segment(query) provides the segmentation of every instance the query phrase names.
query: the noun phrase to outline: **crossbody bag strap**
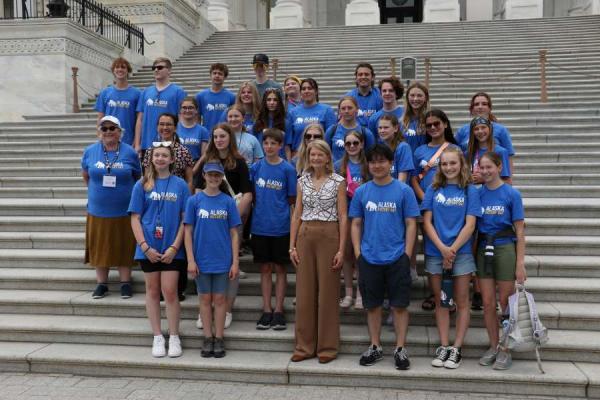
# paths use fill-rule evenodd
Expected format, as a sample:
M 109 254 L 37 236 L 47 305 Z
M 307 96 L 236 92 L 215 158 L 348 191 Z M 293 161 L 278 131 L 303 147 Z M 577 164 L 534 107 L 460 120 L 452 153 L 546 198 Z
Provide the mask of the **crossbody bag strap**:
M 423 178 L 434 165 L 435 167 L 435 162 L 440 156 L 443 151 L 449 146 L 449 142 L 445 142 L 445 143 L 440 146 L 440 147 L 423 168 L 422 172 L 421 172 L 418 176 L 420 182 Z

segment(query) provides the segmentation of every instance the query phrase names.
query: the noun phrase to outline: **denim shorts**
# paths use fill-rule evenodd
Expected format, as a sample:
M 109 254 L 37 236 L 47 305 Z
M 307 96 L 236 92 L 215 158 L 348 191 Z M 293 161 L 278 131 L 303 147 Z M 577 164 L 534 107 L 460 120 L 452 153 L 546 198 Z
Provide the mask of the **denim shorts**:
M 460 253 L 456 255 L 452 270 L 452 276 L 459 276 L 471 274 L 476 271 L 476 266 L 474 258 L 471 253 Z M 442 274 L 443 257 L 431 256 L 425 255 L 425 266 L 426 272 L 432 275 L 438 275 Z
M 223 273 L 211 274 L 199 273 L 196 279 L 196 283 L 198 294 L 225 294 L 227 288 L 229 283 L 229 276 L 228 272 Z

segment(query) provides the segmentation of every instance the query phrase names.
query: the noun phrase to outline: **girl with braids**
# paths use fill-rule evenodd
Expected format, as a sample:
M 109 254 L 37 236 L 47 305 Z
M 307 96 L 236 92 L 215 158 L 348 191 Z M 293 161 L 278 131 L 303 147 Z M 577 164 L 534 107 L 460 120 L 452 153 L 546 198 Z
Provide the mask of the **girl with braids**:
M 281 130 L 284 134 L 284 144 L 285 142 L 285 137 L 291 134 L 287 128 L 286 119 L 286 112 L 282 97 L 280 90 L 273 88 L 266 89 L 262 99 L 258 118 L 255 123 L 253 133 L 259 143 L 262 145 L 262 135 L 265 129 L 274 128 Z M 288 150 L 286 155 L 286 149 L 282 147 L 279 156 L 288 161 L 291 157 L 291 152 Z
M 425 113 L 429 108 L 429 92 L 427 87 L 423 84 L 419 82 L 413 82 L 406 91 L 405 100 L 404 114 L 401 121 L 403 134 L 405 139 L 410 146 L 413 152 L 420 146 L 426 143 Z
M 412 150 L 404 138 L 400 130 L 399 121 L 395 115 L 383 115 L 379 118 L 378 127 L 379 140 L 386 145 L 393 151 L 394 159 L 391 171 L 391 176 L 407 184 L 409 174 L 414 168 Z
M 368 167 L 365 154 L 364 143 L 365 139 L 361 133 L 357 131 L 349 131 L 344 138 L 344 143 L 345 151 L 341 160 L 335 162 L 334 167 L 335 171 L 341 176 L 346 178 L 348 207 L 356 189 L 363 183 L 369 180 Z M 346 253 L 344 259 L 343 270 L 345 286 L 345 295 L 340 302 L 340 307 L 346 309 L 353 305 L 353 281 L 355 260 L 350 240 L 346 247 Z M 354 306 L 355 309 L 363 309 L 362 298 L 358 289 Z M 356 275 L 358 280 L 358 270 L 356 270 Z M 348 232 L 348 239 L 350 239 L 350 232 Z
M 427 188 L 421 208 L 424 213 L 425 249 L 425 268 L 430 277 L 431 288 L 435 296 L 435 317 L 441 344 L 436 351 L 436 356 L 432 361 L 432 366 L 453 369 L 460 367 L 462 357 L 461 348 L 470 322 L 469 297 L 469 285 L 472 273 L 476 270 L 472 249 L 472 239 L 476 224 L 476 218 L 481 216 L 481 206 L 477 189 L 470 182 L 469 167 L 464 158 L 460 149 L 453 147 L 447 147 L 440 156 L 440 165 L 431 185 Z M 450 309 L 440 305 L 443 272 L 449 272 L 453 279 L 453 299 L 457 306 L 456 333 L 453 347 L 449 343 Z
M 183 216 L 185 205 L 190 193 L 186 181 L 172 174 L 175 160 L 174 146 L 158 141 L 148 153 L 151 163 L 146 169 L 143 178 L 134 185 L 128 212 L 131 214 L 131 227 L 137 243 L 135 257 L 144 272 L 146 288 L 146 310 L 154 336 L 152 351 L 153 357 L 163 357 L 168 354 L 165 349 L 165 340 L 161 331 L 160 302 L 161 292 L 164 297 L 169 330 L 168 357 L 181 357 L 182 351 L 179 336 L 180 306 L 178 298 L 178 282 L 181 271 L 185 274 L 187 267 L 183 245 Z
M 480 185 L 484 182 L 479 170 L 479 158 L 488 151 L 492 151 L 498 154 L 502 160 L 502 168 L 500 176 L 509 184 L 511 181 L 511 175 L 508 150 L 496 143 L 493 133 L 493 127 L 491 121 L 483 117 L 474 117 L 470 124 L 470 131 L 467 150 L 465 153 L 468 163 L 472 170 L 473 178 L 473 182 Z

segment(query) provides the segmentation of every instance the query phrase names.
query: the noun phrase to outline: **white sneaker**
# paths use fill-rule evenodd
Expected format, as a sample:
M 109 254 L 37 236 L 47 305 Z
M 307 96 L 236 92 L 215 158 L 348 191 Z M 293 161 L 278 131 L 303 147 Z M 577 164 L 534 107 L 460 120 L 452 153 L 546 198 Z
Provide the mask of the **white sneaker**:
M 246 272 L 245 272 L 240 269 L 239 272 L 239 279 L 246 279 L 247 277 L 247 276 Z
M 232 322 L 232 313 L 228 312 L 226 312 L 226 315 L 224 327 L 225 329 L 229 328 Z
M 196 327 L 199 329 L 203 329 L 203 324 L 202 319 L 200 314 L 198 314 L 198 318 L 196 322 Z
M 346 309 L 353 305 L 353 300 L 352 296 L 346 296 L 342 299 L 341 299 L 339 304 L 341 308 Z
M 171 335 L 169 339 L 168 357 L 174 358 L 182 355 L 182 350 L 181 343 L 180 339 L 178 335 Z
M 166 354 L 165 344 L 165 340 L 164 336 L 160 335 L 158 336 L 154 336 L 153 343 L 152 352 L 152 356 L 156 358 L 164 357 Z
M 414 281 L 418 279 L 418 275 L 417 271 L 416 266 L 411 266 L 410 268 L 410 272 L 412 281 Z

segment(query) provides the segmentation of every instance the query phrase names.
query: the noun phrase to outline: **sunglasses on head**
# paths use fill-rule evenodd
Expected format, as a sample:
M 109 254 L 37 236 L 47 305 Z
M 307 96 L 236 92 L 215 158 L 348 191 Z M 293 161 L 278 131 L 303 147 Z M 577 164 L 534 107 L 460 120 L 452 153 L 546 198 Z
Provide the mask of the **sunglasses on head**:
M 152 146 L 155 148 L 162 147 L 171 147 L 172 143 L 172 141 L 161 141 L 157 142 L 152 142 Z
M 163 70 L 163 69 L 167 68 L 167 66 L 161 65 L 155 65 L 151 67 L 152 71 L 158 70 L 159 71 Z
M 441 121 L 438 120 L 431 123 L 426 123 L 425 126 L 427 129 L 432 128 L 436 128 L 440 126 L 441 125 Z
M 103 132 L 108 132 L 108 131 L 112 132 L 118 130 L 116 129 L 120 129 L 115 125 L 110 125 L 112 126 L 102 126 L 98 129 Z

